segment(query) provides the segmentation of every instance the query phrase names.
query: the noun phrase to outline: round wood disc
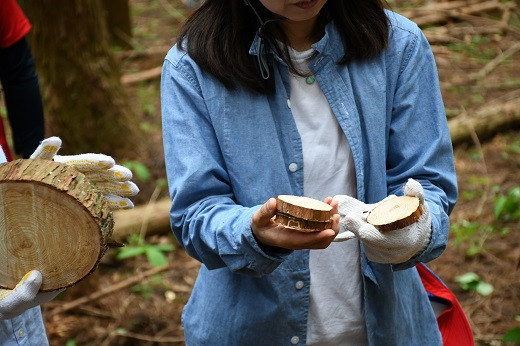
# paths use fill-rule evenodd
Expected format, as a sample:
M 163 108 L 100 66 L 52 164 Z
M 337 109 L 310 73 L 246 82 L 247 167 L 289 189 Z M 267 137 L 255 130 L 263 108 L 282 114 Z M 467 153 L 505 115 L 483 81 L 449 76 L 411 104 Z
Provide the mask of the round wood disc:
M 286 195 L 279 195 L 277 198 L 276 222 L 281 225 L 298 230 L 307 231 L 320 231 L 332 227 L 331 213 L 332 207 L 326 203 L 312 198 L 300 196 Z
M 10 289 L 14 288 L 21 278 L 29 271 L 35 269 L 42 273 L 43 281 L 40 291 L 52 291 L 73 285 L 91 273 L 97 266 L 107 247 L 107 240 L 113 228 L 112 214 L 106 208 L 107 204 L 102 195 L 86 180 L 84 175 L 69 166 L 50 161 L 36 160 L 19 160 L 0 166 L 0 287 Z
M 422 214 L 422 207 L 417 197 L 407 196 L 398 196 L 400 197 L 391 198 L 384 201 L 377 205 L 368 215 L 366 221 L 374 226 L 383 232 L 399 229 L 410 225 L 418 221 L 418 220 Z

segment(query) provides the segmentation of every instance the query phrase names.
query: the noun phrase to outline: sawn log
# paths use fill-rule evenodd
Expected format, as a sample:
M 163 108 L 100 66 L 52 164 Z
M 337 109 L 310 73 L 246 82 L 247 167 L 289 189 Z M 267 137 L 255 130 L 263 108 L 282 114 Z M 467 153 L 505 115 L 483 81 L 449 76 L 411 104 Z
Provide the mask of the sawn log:
M 51 291 L 74 285 L 94 271 L 109 245 L 113 228 L 113 216 L 104 197 L 84 175 L 69 165 L 43 160 L 18 160 L 0 165 L 0 288 L 13 289 L 18 282 L 28 271 L 36 269 L 42 272 L 43 281 L 40 291 Z

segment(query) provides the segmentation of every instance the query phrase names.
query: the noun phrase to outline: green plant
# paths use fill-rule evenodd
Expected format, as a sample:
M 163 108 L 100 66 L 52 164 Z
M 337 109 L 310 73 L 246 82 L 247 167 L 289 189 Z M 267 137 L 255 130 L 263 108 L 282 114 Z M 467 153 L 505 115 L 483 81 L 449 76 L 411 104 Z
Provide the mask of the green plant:
M 129 160 L 130 161 L 125 161 L 121 163 L 121 164 L 134 172 L 136 177 L 142 181 L 145 182 L 149 180 L 150 176 L 150 172 L 147 166 L 142 163 L 137 161 Z
M 482 61 L 486 61 L 492 59 L 495 54 L 495 52 L 491 49 L 483 47 L 483 44 L 489 43 L 490 39 L 479 35 L 474 35 L 471 43 L 451 43 L 447 44 L 448 49 L 453 51 L 467 56 L 475 60 Z
M 494 216 L 496 221 L 515 221 L 520 219 L 520 186 L 516 186 L 508 191 L 506 195 L 500 195 L 495 197 L 494 206 Z
M 466 252 L 467 255 L 472 256 L 481 253 L 485 241 L 492 233 L 493 227 L 487 225 L 483 225 L 477 222 L 471 222 L 467 220 L 463 219 L 451 225 L 450 230 L 451 233 L 454 234 L 454 238 L 453 243 L 455 247 L 459 246 L 463 243 L 468 243 L 468 249 Z
M 146 282 L 142 282 L 132 286 L 131 291 L 140 295 L 144 298 L 148 298 L 153 292 L 155 287 L 164 289 L 168 289 L 168 285 L 165 282 L 161 274 L 156 274 L 151 277 Z
M 516 139 L 510 146 L 509 144 L 508 151 L 509 151 L 514 154 L 520 154 L 520 139 Z
M 518 327 L 514 327 L 507 331 L 501 341 L 504 342 L 520 343 L 520 327 L 516 326 Z M 520 322 L 520 315 L 517 315 L 514 319 L 518 322 Z
M 146 243 L 143 239 L 136 235 L 129 238 L 129 244 L 119 249 L 117 256 L 118 259 L 125 259 L 138 256 L 145 255 L 148 261 L 151 265 L 155 267 L 159 267 L 167 264 L 167 256 L 163 253 L 173 251 L 175 248 L 173 244 L 150 244 Z
M 454 278 L 455 282 L 457 282 L 462 289 L 466 291 L 473 291 L 481 295 L 486 296 L 492 293 L 494 289 L 492 285 L 481 280 L 477 274 L 473 272 L 469 272 L 456 277 Z

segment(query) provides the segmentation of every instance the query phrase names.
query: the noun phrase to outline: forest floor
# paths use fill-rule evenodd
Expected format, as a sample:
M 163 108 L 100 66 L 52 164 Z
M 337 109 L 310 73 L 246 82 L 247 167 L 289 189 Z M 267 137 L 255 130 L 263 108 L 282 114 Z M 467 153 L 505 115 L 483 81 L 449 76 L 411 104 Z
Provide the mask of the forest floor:
M 474 131 L 471 141 L 455 146 L 455 157 L 460 193 L 459 201 L 450 217 L 452 225 L 448 247 L 439 258 L 428 264 L 456 294 L 468 318 L 478 345 L 503 345 L 502 338 L 511 329 L 520 327 L 520 245 L 518 212 L 520 208 L 520 127 L 517 122 L 492 135 L 480 136 Z M 148 272 L 154 268 L 145 255 L 118 260 L 116 250 L 108 251 L 97 271 L 79 284 L 67 290 L 54 301 L 42 306 L 51 345 L 183 345 L 183 334 L 180 322 L 182 309 L 188 299 L 200 265 L 177 246 L 175 250 L 166 252 L 169 265 L 155 273 Z M 438 65 L 442 91 L 448 115 L 472 114 L 492 102 L 503 102 L 520 97 L 520 53 L 516 50 L 479 78 L 471 78 L 497 57 L 520 42 L 520 17 L 513 1 L 501 1 L 509 10 L 497 9 L 449 19 L 425 26 L 425 31 L 431 40 Z M 177 0 L 130 0 L 134 31 L 133 54 L 118 52 L 124 74 L 154 69 L 161 65 L 168 47 L 172 45 L 179 26 L 188 10 Z M 141 189 L 137 204 L 146 204 L 149 200 L 167 196 L 160 127 L 159 80 L 156 78 L 128 84 L 128 92 L 138 112 L 140 128 L 148 134 L 147 155 L 133 163 L 139 172 L 134 179 Z M 143 247 L 177 243 L 171 234 L 148 236 Z M 429 2 L 411 1 L 393 1 L 395 11 L 409 11 L 427 6 Z M 455 280 L 468 272 L 476 274 L 467 287 Z M 96 292 L 104 293 L 96 297 Z

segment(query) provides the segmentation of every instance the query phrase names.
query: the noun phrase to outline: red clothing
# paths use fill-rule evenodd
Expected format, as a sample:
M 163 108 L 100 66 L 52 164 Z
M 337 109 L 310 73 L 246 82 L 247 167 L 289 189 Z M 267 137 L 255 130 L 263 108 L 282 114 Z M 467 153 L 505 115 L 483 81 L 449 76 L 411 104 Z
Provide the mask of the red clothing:
M 10 46 L 15 43 L 27 34 L 31 27 L 30 23 L 15 0 L 0 0 L 0 48 L 5 48 Z
M 11 161 L 12 160 L 12 156 L 6 139 L 5 132 L 2 119 L 0 119 L 0 146 L 5 154 L 7 161 Z
M 30 23 L 15 0 L 0 0 L 0 49 L 9 47 L 24 37 L 31 28 Z M 2 121 L 0 118 L 0 145 L 5 153 L 9 162 L 12 159 L 9 147 L 8 146 Z
M 416 265 L 418 271 L 424 287 L 429 294 L 442 299 L 448 306 L 446 310 L 440 314 L 437 318 L 438 325 L 443 339 L 443 346 L 474 346 L 474 340 L 471 327 L 459 302 L 453 293 L 430 269 L 423 264 Z

